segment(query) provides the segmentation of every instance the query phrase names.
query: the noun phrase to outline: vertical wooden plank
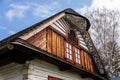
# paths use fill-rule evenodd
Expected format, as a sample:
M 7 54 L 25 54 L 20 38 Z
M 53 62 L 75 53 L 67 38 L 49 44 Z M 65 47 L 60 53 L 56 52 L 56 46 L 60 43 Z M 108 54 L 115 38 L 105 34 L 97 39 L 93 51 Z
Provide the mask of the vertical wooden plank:
M 60 37 L 57 33 L 57 56 L 61 57 L 60 56 Z
M 82 64 L 81 57 L 82 59 L 81 54 L 81 50 L 79 48 L 80 54 L 80 64 L 82 67 Z
M 60 56 L 62 59 L 62 37 L 60 35 Z
M 72 51 L 73 49 L 72 54 L 73 58 L 73 62 L 77 63 L 76 62 L 76 56 L 75 51 L 75 47 L 73 45 L 72 49 L 73 47 Z
M 66 45 L 64 38 L 62 38 L 61 42 L 62 40 L 62 58 L 65 58 L 65 50 L 66 49 L 65 45 L 66 47 L 65 43 Z
M 84 53 L 82 49 L 81 52 L 81 63 L 83 67 L 85 67 L 84 62 Z
M 62 45 L 63 41 L 62 36 L 60 36 L 60 56 L 62 59 L 62 49 L 63 43 Z
M 52 35 L 51 36 L 51 31 L 52 30 L 48 29 L 47 38 L 47 51 L 51 53 L 52 52 L 51 48 L 52 49 L 51 45 L 52 47 L 51 41 L 52 43 L 51 39 Z
M 84 50 L 85 56 L 85 68 L 88 69 L 88 64 L 87 59 L 88 61 L 87 56 L 88 55 Z
M 58 34 L 56 34 L 56 55 L 58 55 Z
M 92 59 L 90 59 L 90 71 L 93 72 L 93 68 Z
M 86 53 L 86 60 L 87 66 L 86 64 L 87 70 L 89 70 L 88 67 L 89 65 L 88 60 L 89 62 L 88 53 Z
M 58 39 L 59 43 L 59 52 L 58 56 L 61 57 L 61 36 L 59 34 L 59 41 Z
M 55 54 L 56 54 L 56 46 L 57 48 L 56 43 L 56 36 L 55 32 L 52 31 L 52 53 Z
M 81 54 L 80 53 L 81 59 L 81 66 L 83 66 L 83 54 L 82 50 L 80 50 Z
M 88 69 L 90 72 L 90 55 L 88 55 Z
M 83 54 L 84 58 L 83 56 L 84 60 L 83 58 L 84 68 L 86 68 L 86 55 L 85 51 L 83 51 Z

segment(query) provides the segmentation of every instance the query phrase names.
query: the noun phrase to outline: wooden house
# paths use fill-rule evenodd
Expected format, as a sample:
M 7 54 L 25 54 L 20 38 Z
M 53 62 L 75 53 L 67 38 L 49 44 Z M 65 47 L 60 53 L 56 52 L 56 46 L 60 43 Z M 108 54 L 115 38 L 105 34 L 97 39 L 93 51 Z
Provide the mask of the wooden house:
M 67 9 L 63 11 L 62 11 L 51 17 L 28 28 L 13 35 L 1 41 L 0 42 L 0 80 L 106 80 L 108 79 L 107 74 L 102 63 L 88 32 L 88 31 L 90 27 L 90 23 L 88 19 L 82 16 L 73 10 L 71 9 Z

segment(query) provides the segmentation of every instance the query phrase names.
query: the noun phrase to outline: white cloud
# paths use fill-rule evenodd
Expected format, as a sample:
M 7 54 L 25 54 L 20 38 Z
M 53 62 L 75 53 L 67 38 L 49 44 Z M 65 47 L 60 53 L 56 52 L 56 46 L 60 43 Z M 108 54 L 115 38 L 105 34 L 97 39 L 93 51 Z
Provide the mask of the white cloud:
M 15 18 L 23 18 L 24 17 L 26 12 L 29 11 L 30 11 L 30 14 L 34 15 L 32 16 L 42 17 L 40 18 L 45 18 L 50 16 L 54 14 L 56 12 L 54 11 L 60 8 L 58 3 L 56 2 L 51 2 L 53 3 L 46 4 L 32 3 L 27 3 L 21 4 L 15 3 L 17 4 L 13 3 L 15 4 L 10 4 L 9 8 L 11 8 L 5 13 L 7 14 L 5 14 L 9 21 L 10 20 L 11 21 Z
M 16 4 L 10 4 L 9 8 L 10 6 L 10 9 L 6 12 L 5 16 L 6 14 L 6 16 L 9 20 L 13 20 L 14 17 L 20 18 L 24 17 L 24 14 L 27 9 L 28 11 L 29 6 L 27 5 L 22 5 L 18 4 L 20 5 Z
M 93 0 L 91 7 L 92 8 L 104 8 L 102 7 L 109 9 L 116 10 L 120 10 L 120 6 L 119 8 L 120 4 L 120 0 Z
M 120 11 L 120 6 L 119 8 L 120 4 L 120 0 L 92 0 L 92 2 L 90 6 L 85 5 L 83 8 L 77 9 L 77 11 L 81 12 L 79 13 L 84 13 L 84 11 L 89 10 L 91 10 L 99 8 L 104 8 L 112 10 L 116 10 Z
M 33 7 L 33 15 L 39 17 L 45 18 L 50 16 L 54 14 L 55 13 L 55 9 L 57 9 L 59 5 L 57 2 L 52 2 L 54 3 L 47 4 L 43 5 L 45 4 L 42 5 L 38 4 L 34 4 Z
M 16 33 L 15 32 L 15 31 L 10 30 L 10 31 L 7 32 L 11 35 Z

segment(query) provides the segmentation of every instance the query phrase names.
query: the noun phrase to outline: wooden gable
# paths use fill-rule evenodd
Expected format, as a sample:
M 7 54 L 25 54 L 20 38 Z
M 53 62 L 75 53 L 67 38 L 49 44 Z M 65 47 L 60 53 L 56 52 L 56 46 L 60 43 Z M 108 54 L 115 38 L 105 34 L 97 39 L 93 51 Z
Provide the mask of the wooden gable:
M 48 52 L 61 58 L 66 59 L 66 60 L 76 64 L 83 68 L 92 72 L 99 72 L 97 71 L 96 71 L 93 60 L 86 43 L 84 40 L 83 35 L 80 33 L 87 32 L 87 23 L 86 19 L 83 18 L 78 16 L 79 15 L 68 14 L 64 14 L 62 13 L 60 14 L 49 21 L 41 25 L 40 25 L 36 28 L 23 35 L 18 38 L 20 38 L 27 41 L 33 45 Z M 66 46 L 67 44 L 71 45 L 71 53 L 66 54 L 67 52 Z M 76 49 L 79 52 L 78 54 L 76 51 Z M 72 57 L 71 59 L 68 58 Z M 69 54 L 69 57 L 68 56 Z M 79 59 L 81 60 L 78 60 Z
M 80 15 L 71 9 L 67 9 L 67 10 L 61 12 L 40 23 L 37 24 L 21 32 L 10 37 L 4 41 L 1 42 L 1 44 L 5 43 L 5 41 L 10 42 L 14 41 L 17 38 L 19 38 L 24 41 L 31 45 L 43 50 L 49 53 L 50 54 L 62 59 L 66 61 L 70 62 L 74 65 L 83 69 L 91 72 L 95 74 L 103 75 L 105 73 L 102 65 L 97 54 L 97 51 L 96 51 L 89 34 L 88 31 L 90 24 L 88 20 L 84 17 Z

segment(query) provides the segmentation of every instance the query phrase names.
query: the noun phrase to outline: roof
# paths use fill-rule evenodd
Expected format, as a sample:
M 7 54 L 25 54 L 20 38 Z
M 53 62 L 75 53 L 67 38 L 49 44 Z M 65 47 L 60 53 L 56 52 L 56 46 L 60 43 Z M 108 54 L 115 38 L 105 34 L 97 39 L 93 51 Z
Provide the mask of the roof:
M 34 28 L 35 28 L 39 25 L 41 25 L 45 23 L 58 15 L 62 13 L 72 14 L 83 18 L 87 21 L 87 29 L 88 31 L 90 27 L 90 23 L 89 20 L 85 17 L 74 11 L 73 9 L 69 8 L 67 9 L 66 9 L 50 17 L 46 19 L 31 26 L 13 35 L 8 37 L 9 38 L 6 38 L 0 41 L 0 46 L 1 46 L 5 43 L 13 40 L 26 33 L 29 31 L 30 31 Z
M 32 56 L 36 57 L 35 54 L 39 56 L 40 54 L 39 55 L 37 53 L 41 53 L 41 55 L 43 54 L 44 56 L 46 56 L 46 54 L 48 53 L 40 49 L 38 49 L 38 48 L 28 43 L 28 42 L 19 38 L 21 36 L 29 32 L 30 31 L 39 26 L 39 25 L 45 24 L 46 22 L 50 21 L 52 19 L 62 13 L 65 13 L 65 14 L 72 14 L 72 15 L 75 15 L 84 18 L 87 21 L 87 28 L 86 28 L 86 31 L 88 31 L 90 27 L 90 23 L 88 19 L 80 15 L 80 14 L 78 14 L 78 13 L 71 9 L 70 8 L 66 9 L 48 18 L 49 19 L 43 20 L 44 21 L 39 22 L 29 27 L 27 29 L 23 30 L 7 38 L 2 40 L 2 41 L 0 41 L 0 59 L 1 59 L 0 63 L 4 64 L 4 62 L 1 62 L 1 61 L 3 61 L 4 59 L 3 57 L 7 56 L 6 58 L 7 58 L 8 60 L 7 60 L 8 62 L 11 61 L 11 60 L 9 60 L 10 57 L 9 57 L 11 55 L 11 57 L 14 57 L 13 59 L 15 59 L 15 61 L 18 60 L 17 62 L 21 62 L 22 61 L 24 62 L 24 59 L 26 60 L 26 55 L 27 55 L 28 58 L 27 59 L 29 59 L 30 58 L 31 59 L 31 58 L 34 58 Z M 103 71 L 103 66 L 101 66 L 101 62 L 98 59 L 97 57 L 99 56 L 96 54 L 96 51 L 94 50 L 95 47 L 94 46 L 91 39 L 88 39 L 86 38 L 86 35 L 87 37 L 91 37 L 88 35 L 88 33 L 83 33 L 85 36 L 84 37 L 86 38 L 86 40 L 85 39 L 86 43 L 90 42 L 91 44 L 87 44 L 87 46 L 91 47 L 91 45 L 93 45 L 92 49 L 90 49 L 91 55 L 93 56 L 94 60 L 96 63 L 98 68 L 100 67 L 102 70 Z M 100 78 L 102 80 L 102 78 L 99 76 L 86 71 L 85 72 L 87 72 L 88 74 L 93 76 L 94 75 L 94 76 L 96 79 L 99 79 Z M 20 52 L 23 53 L 23 52 L 27 54 L 22 54 L 22 55 L 21 54 L 16 54 L 16 51 L 15 50 L 20 51 L 19 49 L 23 49 L 23 51 Z M 14 56 L 17 56 L 19 55 L 22 56 L 23 60 L 20 59 L 19 60 L 17 59 Z M 53 55 L 49 55 L 48 59 L 50 57 L 50 59 L 52 60 L 52 59 L 56 59 L 56 57 L 53 57 Z M 57 60 L 60 60 L 59 63 L 61 62 L 61 59 L 57 58 Z M 27 53 L 28 52 L 30 53 L 30 57 L 28 56 L 29 54 Z M 13 55 L 12 52 L 15 52 L 14 56 Z M 71 65 L 74 66 L 75 65 L 69 64 L 71 66 Z M 31 52 L 33 52 L 33 53 L 31 53 Z M 10 54 L 8 54 L 9 52 Z M 23 57 L 22 55 L 24 55 Z M 23 58 L 25 56 L 25 58 Z M 12 60 L 13 62 L 14 60 Z M 84 72 L 84 70 L 82 70 Z M 106 74 L 105 72 L 104 74 Z M 30 51 L 27 51 L 30 50 Z M 35 54 L 32 54 L 35 53 Z M 43 53 L 46 53 L 46 54 Z M 106 75 L 103 75 L 106 76 Z M 26 49 L 24 50 L 24 49 Z M 32 51 L 30 52 L 30 51 Z M 11 54 L 12 54 L 12 55 Z M 9 55 L 9 56 L 8 55 Z M 32 56 L 31 56 L 32 55 Z M 48 56 L 48 55 L 47 55 Z M 58 64 L 57 64 L 58 65 Z M 65 64 L 66 65 L 66 64 Z M 67 65 L 68 66 L 68 65 Z M 89 73 L 90 73 L 90 74 Z M 104 80 L 104 79 L 103 80 Z

